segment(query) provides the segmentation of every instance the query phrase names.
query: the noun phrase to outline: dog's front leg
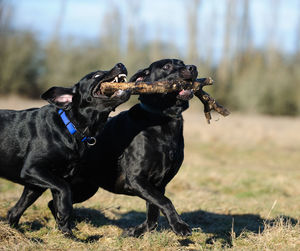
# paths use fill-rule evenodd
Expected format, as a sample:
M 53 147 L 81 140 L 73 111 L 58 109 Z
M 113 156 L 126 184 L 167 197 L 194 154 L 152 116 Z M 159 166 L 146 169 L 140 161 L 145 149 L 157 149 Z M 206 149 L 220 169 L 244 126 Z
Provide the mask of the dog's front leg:
M 161 192 L 156 188 L 151 185 L 146 179 L 136 178 L 132 178 L 129 182 L 133 190 L 136 192 L 138 196 L 144 199 L 151 204 L 153 204 L 159 208 L 166 217 L 172 229 L 176 234 L 184 236 L 191 235 L 191 229 L 180 217 L 176 211 L 171 201 Z
M 43 168 L 39 166 L 32 165 L 30 166 L 24 166 L 21 172 L 21 178 L 24 179 L 28 183 L 45 189 L 49 188 L 52 192 L 52 194 L 56 194 L 55 198 L 52 198 L 55 200 L 55 204 L 57 208 L 57 213 L 56 218 L 58 225 L 59 229 L 64 233 L 71 236 L 73 235 L 70 226 L 70 222 L 69 222 L 72 211 L 71 190 L 67 182 L 61 178 L 51 173 L 47 168 Z
M 22 194 L 18 202 L 8 211 L 7 216 L 8 221 L 11 226 L 16 227 L 18 224 L 20 218 L 26 209 L 35 202 L 46 189 L 37 187 L 31 187 L 25 186 Z

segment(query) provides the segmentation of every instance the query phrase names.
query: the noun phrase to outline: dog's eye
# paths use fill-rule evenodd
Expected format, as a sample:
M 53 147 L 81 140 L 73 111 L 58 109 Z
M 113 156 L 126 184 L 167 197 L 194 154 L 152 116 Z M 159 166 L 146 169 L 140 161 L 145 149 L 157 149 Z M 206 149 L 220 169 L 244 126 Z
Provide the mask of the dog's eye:
M 93 77 L 96 78 L 97 78 L 101 75 L 97 74 Z
M 163 66 L 164 71 L 165 70 L 167 70 L 172 66 L 170 64 L 167 64 Z

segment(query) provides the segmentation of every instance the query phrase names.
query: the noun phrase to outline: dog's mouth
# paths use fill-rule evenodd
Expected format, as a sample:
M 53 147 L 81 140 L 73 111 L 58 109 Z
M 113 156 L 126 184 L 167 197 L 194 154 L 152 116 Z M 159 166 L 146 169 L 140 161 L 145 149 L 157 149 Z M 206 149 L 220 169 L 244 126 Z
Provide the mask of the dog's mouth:
M 183 80 L 188 82 L 192 82 L 196 80 L 198 74 L 197 70 L 191 72 L 186 69 L 183 69 L 185 70 L 181 72 L 182 81 Z M 178 94 L 177 98 L 184 100 L 188 100 L 192 98 L 193 96 L 193 91 L 189 89 L 182 89 Z
M 118 76 L 114 77 L 115 78 L 111 81 L 107 81 L 107 82 L 118 83 L 127 82 L 127 75 L 123 73 L 119 74 Z
M 116 76 L 109 78 L 105 78 L 100 81 L 93 90 L 92 93 L 93 97 L 97 98 L 105 96 L 109 97 L 114 96 L 119 96 L 120 92 L 121 94 L 120 90 L 115 92 L 114 94 L 110 95 L 105 95 L 101 90 L 101 83 L 105 82 L 116 83 L 123 83 L 127 82 L 127 75 L 125 73 L 121 73 Z
M 135 82 L 142 81 L 145 79 L 142 77 L 138 77 L 135 81 Z
M 193 93 L 192 90 L 186 90 L 184 89 L 180 91 L 177 97 L 178 98 L 184 100 L 188 100 L 192 98 L 193 97 Z
M 193 91 L 189 89 L 183 89 L 180 91 L 176 93 L 178 93 L 177 98 L 183 100 L 188 100 L 192 98 L 193 96 Z M 195 80 L 193 79 L 189 78 L 191 79 L 182 79 L 185 81 L 191 82 Z

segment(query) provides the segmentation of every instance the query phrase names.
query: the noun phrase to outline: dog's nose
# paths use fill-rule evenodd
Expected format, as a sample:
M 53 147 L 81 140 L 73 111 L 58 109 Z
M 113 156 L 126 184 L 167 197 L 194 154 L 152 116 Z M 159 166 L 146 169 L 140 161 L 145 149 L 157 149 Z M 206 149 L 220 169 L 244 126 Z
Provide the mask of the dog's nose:
M 121 69 L 126 69 L 126 67 L 121 63 L 117 63 L 116 66 L 117 67 Z
M 193 65 L 188 65 L 187 64 L 186 69 L 191 72 L 197 71 L 197 67 Z
M 118 68 L 121 72 L 126 74 L 127 76 L 127 70 L 124 64 L 120 63 L 117 63 L 115 67 Z

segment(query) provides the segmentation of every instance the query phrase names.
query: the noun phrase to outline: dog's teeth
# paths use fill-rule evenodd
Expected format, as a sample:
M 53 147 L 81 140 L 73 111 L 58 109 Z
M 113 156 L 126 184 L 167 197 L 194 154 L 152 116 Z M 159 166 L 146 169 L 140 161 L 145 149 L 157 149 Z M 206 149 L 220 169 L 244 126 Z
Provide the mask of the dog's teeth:
M 118 75 L 119 81 L 120 82 L 127 82 L 126 75 L 127 74 L 120 74 Z

